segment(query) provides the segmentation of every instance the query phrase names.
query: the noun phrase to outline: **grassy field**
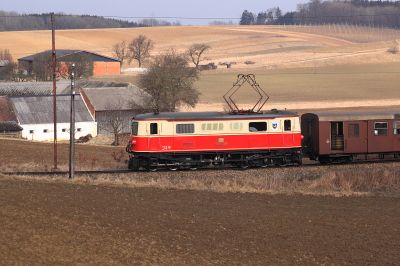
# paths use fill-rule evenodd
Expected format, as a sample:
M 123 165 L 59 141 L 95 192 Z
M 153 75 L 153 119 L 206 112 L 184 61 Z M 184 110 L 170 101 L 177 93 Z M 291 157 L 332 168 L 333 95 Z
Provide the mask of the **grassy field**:
M 271 96 L 266 108 L 274 108 L 305 109 L 335 107 L 374 106 L 400 105 L 400 91 L 398 87 L 400 83 L 400 63 L 386 63 L 384 64 L 344 65 L 310 68 L 304 68 L 273 70 L 259 68 L 245 71 L 243 73 L 254 73 L 260 86 Z M 204 71 L 196 85 L 201 93 L 200 100 L 197 110 L 221 109 L 223 100 L 222 96 L 233 84 L 241 70 L 221 71 Z M 249 86 L 245 86 L 239 92 L 236 99 L 241 103 L 254 103 L 255 95 Z M 115 80 L 137 84 L 138 76 L 126 75 L 115 77 L 98 78 L 98 80 Z
M 50 171 L 53 166 L 53 144 L 49 143 L 33 142 L 20 140 L 0 139 L 0 171 Z M 108 169 L 126 168 L 125 160 L 127 159 L 126 153 L 124 147 L 100 146 L 81 144 L 77 144 L 76 147 L 77 170 Z M 58 156 L 59 168 L 62 170 L 68 169 L 69 144 L 64 143 L 58 144 Z

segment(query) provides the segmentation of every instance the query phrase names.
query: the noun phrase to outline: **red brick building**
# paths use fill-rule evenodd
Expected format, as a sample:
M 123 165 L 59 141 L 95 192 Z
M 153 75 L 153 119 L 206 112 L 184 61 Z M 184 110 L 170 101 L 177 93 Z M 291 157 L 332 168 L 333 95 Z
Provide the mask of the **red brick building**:
M 117 75 L 121 73 L 121 64 L 120 60 L 110 57 L 98 54 L 93 52 L 82 50 L 56 50 L 57 61 L 61 63 L 61 67 L 60 72 L 64 70 L 67 71 L 65 63 L 71 62 L 71 59 L 78 55 L 84 55 L 88 57 L 93 63 L 93 76 L 98 76 Z M 45 51 L 43 52 L 18 59 L 19 63 L 25 65 L 29 69 L 31 69 L 35 57 L 41 54 L 46 53 L 51 53 L 51 51 Z

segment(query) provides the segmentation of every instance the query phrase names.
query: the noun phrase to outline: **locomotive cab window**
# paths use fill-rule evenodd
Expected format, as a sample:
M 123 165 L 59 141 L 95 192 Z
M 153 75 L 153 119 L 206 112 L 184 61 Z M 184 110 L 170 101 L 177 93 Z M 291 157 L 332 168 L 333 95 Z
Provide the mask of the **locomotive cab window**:
M 374 125 L 374 135 L 377 136 L 386 136 L 388 132 L 388 123 L 386 122 L 376 122 Z
M 263 132 L 267 131 L 267 122 L 250 122 L 249 125 L 249 131 L 252 132 Z
M 400 121 L 396 121 L 395 123 L 394 121 L 394 134 L 396 135 L 400 135 Z
M 151 135 L 155 135 L 158 134 L 158 123 L 151 123 L 150 126 L 150 133 Z
M 138 134 L 138 126 L 139 126 L 138 122 L 132 122 L 131 127 L 131 134 L 135 136 L 139 135 Z
M 284 131 L 291 131 L 292 129 L 292 124 L 291 122 L 293 121 L 289 120 L 284 120 Z
M 177 124 L 176 127 L 176 133 L 179 134 L 190 134 L 195 132 L 195 129 L 194 124 Z

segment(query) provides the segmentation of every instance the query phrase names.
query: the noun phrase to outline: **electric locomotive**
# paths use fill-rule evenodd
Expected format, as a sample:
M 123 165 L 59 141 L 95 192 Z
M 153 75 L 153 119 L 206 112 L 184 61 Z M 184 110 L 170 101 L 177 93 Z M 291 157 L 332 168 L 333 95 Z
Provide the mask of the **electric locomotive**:
M 207 112 L 149 113 L 136 116 L 131 122 L 132 130 L 131 138 L 127 148 L 129 155 L 129 168 L 133 170 L 145 169 L 153 171 L 162 168 L 174 170 L 181 169 L 196 169 L 200 167 L 219 166 L 229 165 L 244 168 L 251 166 L 264 167 L 271 165 L 301 164 L 301 144 L 302 140 L 300 118 L 296 113 L 285 111 L 272 110 L 268 112 L 247 113 L 237 114 L 217 112 Z

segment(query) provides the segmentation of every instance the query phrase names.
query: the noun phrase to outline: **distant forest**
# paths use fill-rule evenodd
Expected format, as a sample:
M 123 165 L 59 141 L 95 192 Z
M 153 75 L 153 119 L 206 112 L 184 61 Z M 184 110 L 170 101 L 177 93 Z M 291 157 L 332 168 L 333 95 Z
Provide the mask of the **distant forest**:
M 171 23 L 167 21 L 163 21 L 154 19 L 147 19 L 137 22 L 132 22 L 118 19 L 87 15 L 75 15 L 55 14 L 55 24 L 57 29 L 84 29 L 107 28 L 127 28 L 151 26 L 162 26 L 179 25 L 179 23 Z M 0 11 L 0 31 L 17 31 L 40 30 L 45 30 L 51 28 L 50 14 L 46 13 L 42 14 L 19 14 L 15 12 L 10 12 Z
M 341 0 L 330 1 L 312 0 L 305 4 L 299 4 L 297 10 L 292 12 L 282 13 L 279 7 L 272 8 L 255 14 L 246 10 L 243 13 L 240 22 L 241 25 L 259 25 L 268 24 L 272 25 L 295 24 L 350 24 L 396 28 L 400 28 L 400 1 L 377 1 L 357 0 L 339 1 Z

